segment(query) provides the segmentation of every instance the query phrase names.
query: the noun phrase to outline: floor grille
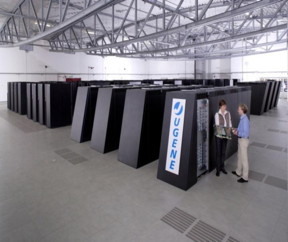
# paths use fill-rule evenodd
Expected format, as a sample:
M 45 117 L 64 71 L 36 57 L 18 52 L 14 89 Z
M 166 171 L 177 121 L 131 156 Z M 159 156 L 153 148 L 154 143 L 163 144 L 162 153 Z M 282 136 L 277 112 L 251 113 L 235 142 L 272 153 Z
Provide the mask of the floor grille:
M 279 133 L 279 130 L 275 129 L 267 129 L 267 131 L 272 132 Z
M 196 219 L 196 218 L 189 214 L 185 212 L 180 209 L 175 207 L 174 209 L 170 211 L 167 215 L 164 216 L 161 220 L 175 229 L 180 232 L 183 233 L 191 226 Z
M 266 144 L 261 143 L 257 142 L 253 142 L 252 141 L 251 146 L 253 146 L 257 147 L 262 148 L 266 147 Z
M 281 179 L 273 176 L 269 176 L 265 179 L 264 183 L 265 181 L 265 184 L 271 185 L 279 188 L 285 190 L 287 190 L 287 180 Z
M 230 236 L 227 240 L 226 242 L 239 242 L 241 241 L 237 240 L 234 238 Z
M 263 181 L 266 175 L 262 173 L 251 170 L 249 172 L 249 178 L 253 180 L 255 180 L 261 182 Z
M 258 142 L 253 141 L 253 143 L 252 141 L 250 145 L 251 147 L 255 146 L 253 147 L 263 148 L 270 149 L 270 150 L 282 152 L 282 151 L 286 153 L 287 153 L 287 148 L 279 146 L 271 145 Z M 285 131 L 280 131 L 283 132 Z
M 186 232 L 184 235 L 195 242 L 220 242 L 224 241 L 233 242 L 239 242 L 239 241 L 216 228 L 200 220 L 186 212 L 176 207 L 171 210 L 171 211 L 161 218 L 162 221 L 169 225 L 176 230 L 182 233 Z
M 288 123 L 288 121 L 286 120 L 278 120 L 279 122 L 283 122 Z
M 276 151 L 282 151 L 283 149 L 283 147 L 271 145 L 269 145 L 265 148 Z
M 62 158 L 66 160 L 72 164 L 74 165 L 87 161 L 87 159 L 85 157 L 81 156 L 78 154 L 74 152 L 67 148 L 63 148 L 65 149 L 56 150 L 55 153 L 62 157 Z
M 208 241 L 219 242 L 223 241 L 226 235 L 226 234 L 219 230 L 205 223 L 206 222 L 199 221 L 188 233 L 186 236 L 196 242 Z

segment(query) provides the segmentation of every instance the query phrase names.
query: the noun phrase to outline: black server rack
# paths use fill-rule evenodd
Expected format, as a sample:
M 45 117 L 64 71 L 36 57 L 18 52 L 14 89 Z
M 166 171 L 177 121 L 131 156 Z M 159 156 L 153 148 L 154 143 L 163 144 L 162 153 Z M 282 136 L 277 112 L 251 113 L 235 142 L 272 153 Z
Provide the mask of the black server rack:
M 233 86 L 235 86 L 239 83 L 237 82 L 241 82 L 237 79 L 233 79 L 232 82 L 233 80 Z
M 265 108 L 264 110 L 265 112 L 269 111 L 271 102 L 272 100 L 273 91 L 272 91 L 274 86 L 274 82 L 273 81 L 269 81 L 267 82 L 268 84 L 268 92 L 265 104 Z
M 38 110 L 39 112 L 38 105 L 38 92 L 37 85 L 38 84 L 34 83 L 32 85 L 32 118 L 34 122 L 38 122 L 39 121 Z
M 276 107 L 278 104 L 280 93 L 281 89 L 282 81 L 278 81 L 277 83 L 276 96 L 274 102 L 273 107 Z
M 218 103 L 221 99 L 225 99 L 231 114 L 233 126 L 237 127 L 240 118 L 237 114 L 237 110 L 239 103 L 245 103 L 250 106 L 251 92 L 250 87 L 230 87 L 228 88 L 210 88 L 198 90 L 174 92 L 168 93 L 166 99 L 160 150 L 159 162 L 157 178 L 182 189 L 187 190 L 197 182 L 197 177 L 207 171 L 212 171 L 215 167 L 215 138 L 213 130 L 215 113 L 219 110 Z M 237 136 L 228 142 L 226 159 L 237 151 Z M 207 139 L 210 141 L 207 147 Z M 209 156 L 209 163 L 206 161 Z
M 230 86 L 230 79 L 224 79 L 224 86 Z
M 81 86 L 81 83 L 77 82 L 73 83 L 74 82 L 70 83 L 69 82 L 70 87 L 71 91 L 70 89 L 71 95 L 71 102 L 70 106 L 71 112 L 71 121 L 73 118 L 74 110 L 75 106 L 77 93 L 78 87 L 79 86 Z
M 220 87 L 224 86 L 224 79 L 215 79 L 214 86 L 219 86 Z
M 85 86 L 87 87 L 78 87 L 77 95 L 76 100 L 74 112 L 70 137 L 74 140 L 80 143 L 83 142 L 87 141 L 91 139 L 93 125 L 93 121 L 95 110 L 98 92 L 99 87 L 91 87 Z
M 121 130 L 124 107 L 126 92 L 128 87 L 119 87 L 115 88 L 103 88 L 99 89 L 94 120 L 92 135 L 91 143 L 91 147 L 101 153 L 106 153 L 115 150 L 119 149 L 120 134 Z
M 267 100 L 269 84 L 266 82 L 244 82 L 242 83 L 238 83 L 238 86 L 242 87 L 249 86 L 251 87 L 251 93 L 252 91 L 251 98 L 251 114 L 256 115 L 261 115 L 264 113 L 266 101 Z
M 18 86 L 17 82 L 13 82 L 12 85 L 13 83 L 13 110 L 14 112 L 18 112 Z
M 277 85 L 277 81 L 273 81 L 273 85 L 272 88 L 271 92 L 272 91 L 270 104 L 269 105 L 269 110 L 273 108 L 274 106 L 274 104 L 276 96 Z
M 11 92 L 12 88 L 11 87 L 11 82 L 8 82 L 7 85 L 7 108 L 10 110 L 12 110 L 12 104 L 11 99 L 12 97 Z
M 278 84 L 280 82 L 276 81 L 275 80 L 274 85 L 272 96 L 270 105 L 270 109 L 274 108 L 275 101 L 277 96 Z
M 27 113 L 27 96 L 26 87 L 27 83 L 21 82 L 19 82 L 18 85 L 18 113 L 22 115 L 26 115 Z
M 46 119 L 45 104 L 45 94 L 44 83 L 39 83 L 37 84 L 38 98 L 38 111 L 39 123 L 43 125 L 47 124 L 46 123 Z
M 175 85 L 175 80 L 163 80 L 163 84 L 166 85 Z
M 197 133 L 197 121 L 196 117 L 197 109 L 197 96 L 202 99 L 207 98 L 207 94 L 200 92 L 196 90 L 190 91 L 183 91 L 168 93 L 166 99 L 162 133 L 157 178 L 184 190 L 186 190 L 192 186 L 197 182 L 197 140 L 196 135 L 191 135 Z
M 167 92 L 172 91 L 179 90 L 179 88 L 144 88 L 137 90 L 128 90 L 126 94 L 120 139 L 118 155 L 118 160 L 134 168 L 138 168 L 158 159 L 161 135 L 163 116 L 164 110 L 165 96 Z
M 63 83 L 50 83 L 45 85 L 45 96 L 46 126 L 49 128 L 55 128 L 70 125 L 72 121 L 72 114 L 71 110 L 72 105 L 72 99 L 73 101 L 70 84 Z
M 26 89 L 27 105 L 27 116 L 30 120 L 31 119 L 33 118 L 33 114 L 32 111 L 33 113 L 32 109 L 33 111 L 32 103 L 32 83 L 27 83 L 26 85 Z
M 11 111 L 15 111 L 14 108 L 15 110 L 14 105 L 14 84 L 15 83 L 11 82 L 10 92 L 11 98 L 10 96 L 11 100 Z

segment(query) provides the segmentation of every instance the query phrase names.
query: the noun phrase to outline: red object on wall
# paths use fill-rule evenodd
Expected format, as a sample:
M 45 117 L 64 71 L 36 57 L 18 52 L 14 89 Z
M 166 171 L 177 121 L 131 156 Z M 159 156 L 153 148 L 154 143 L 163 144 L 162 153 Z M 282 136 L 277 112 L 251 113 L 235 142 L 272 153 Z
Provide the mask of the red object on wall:
M 77 82 L 81 81 L 81 78 L 66 78 L 66 82 Z

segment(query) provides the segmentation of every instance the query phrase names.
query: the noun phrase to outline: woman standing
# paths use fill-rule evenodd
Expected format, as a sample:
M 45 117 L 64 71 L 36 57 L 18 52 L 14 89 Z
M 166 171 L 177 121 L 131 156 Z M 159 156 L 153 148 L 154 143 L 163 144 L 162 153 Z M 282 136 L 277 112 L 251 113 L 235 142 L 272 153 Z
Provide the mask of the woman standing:
M 215 125 L 216 147 L 216 176 L 220 176 L 220 171 L 227 175 L 227 171 L 225 170 L 225 166 L 224 162 L 226 153 L 226 148 L 228 139 L 231 139 L 231 133 L 232 127 L 231 116 L 229 111 L 227 111 L 227 105 L 224 99 L 219 102 L 219 110 L 215 115 Z

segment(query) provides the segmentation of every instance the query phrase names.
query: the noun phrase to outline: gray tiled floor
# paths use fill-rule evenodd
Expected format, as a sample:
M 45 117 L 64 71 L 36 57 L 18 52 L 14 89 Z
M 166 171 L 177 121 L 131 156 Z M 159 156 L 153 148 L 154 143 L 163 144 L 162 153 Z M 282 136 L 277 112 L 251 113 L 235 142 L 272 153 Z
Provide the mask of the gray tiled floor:
M 81 144 L 76 143 L 69 138 L 70 127 L 49 130 L 32 121 L 8 111 L 2 102 L 0 109 L 0 242 L 97 242 L 146 241 L 159 242 L 192 241 L 186 235 L 180 233 L 160 219 L 175 207 L 179 208 L 211 226 L 240 241 L 254 242 L 288 242 L 288 202 L 287 191 L 276 186 L 287 180 L 287 153 L 255 146 L 249 147 L 249 156 L 252 179 L 246 184 L 238 184 L 233 174 L 222 175 L 218 178 L 212 173 L 203 176 L 195 186 L 185 192 L 156 179 L 157 161 L 139 169 L 135 170 L 117 161 L 117 151 L 103 155 L 91 149 L 89 142 Z M 286 133 L 267 132 L 267 129 L 287 130 L 287 103 L 280 102 L 278 108 L 262 116 L 251 116 L 251 141 L 287 148 L 288 137 Z M 62 149 L 67 149 L 87 159 L 86 161 L 73 165 L 60 156 L 69 153 Z M 227 168 L 230 172 L 236 167 L 236 154 L 227 161 Z M 261 181 L 263 175 L 282 179 L 265 182 Z

